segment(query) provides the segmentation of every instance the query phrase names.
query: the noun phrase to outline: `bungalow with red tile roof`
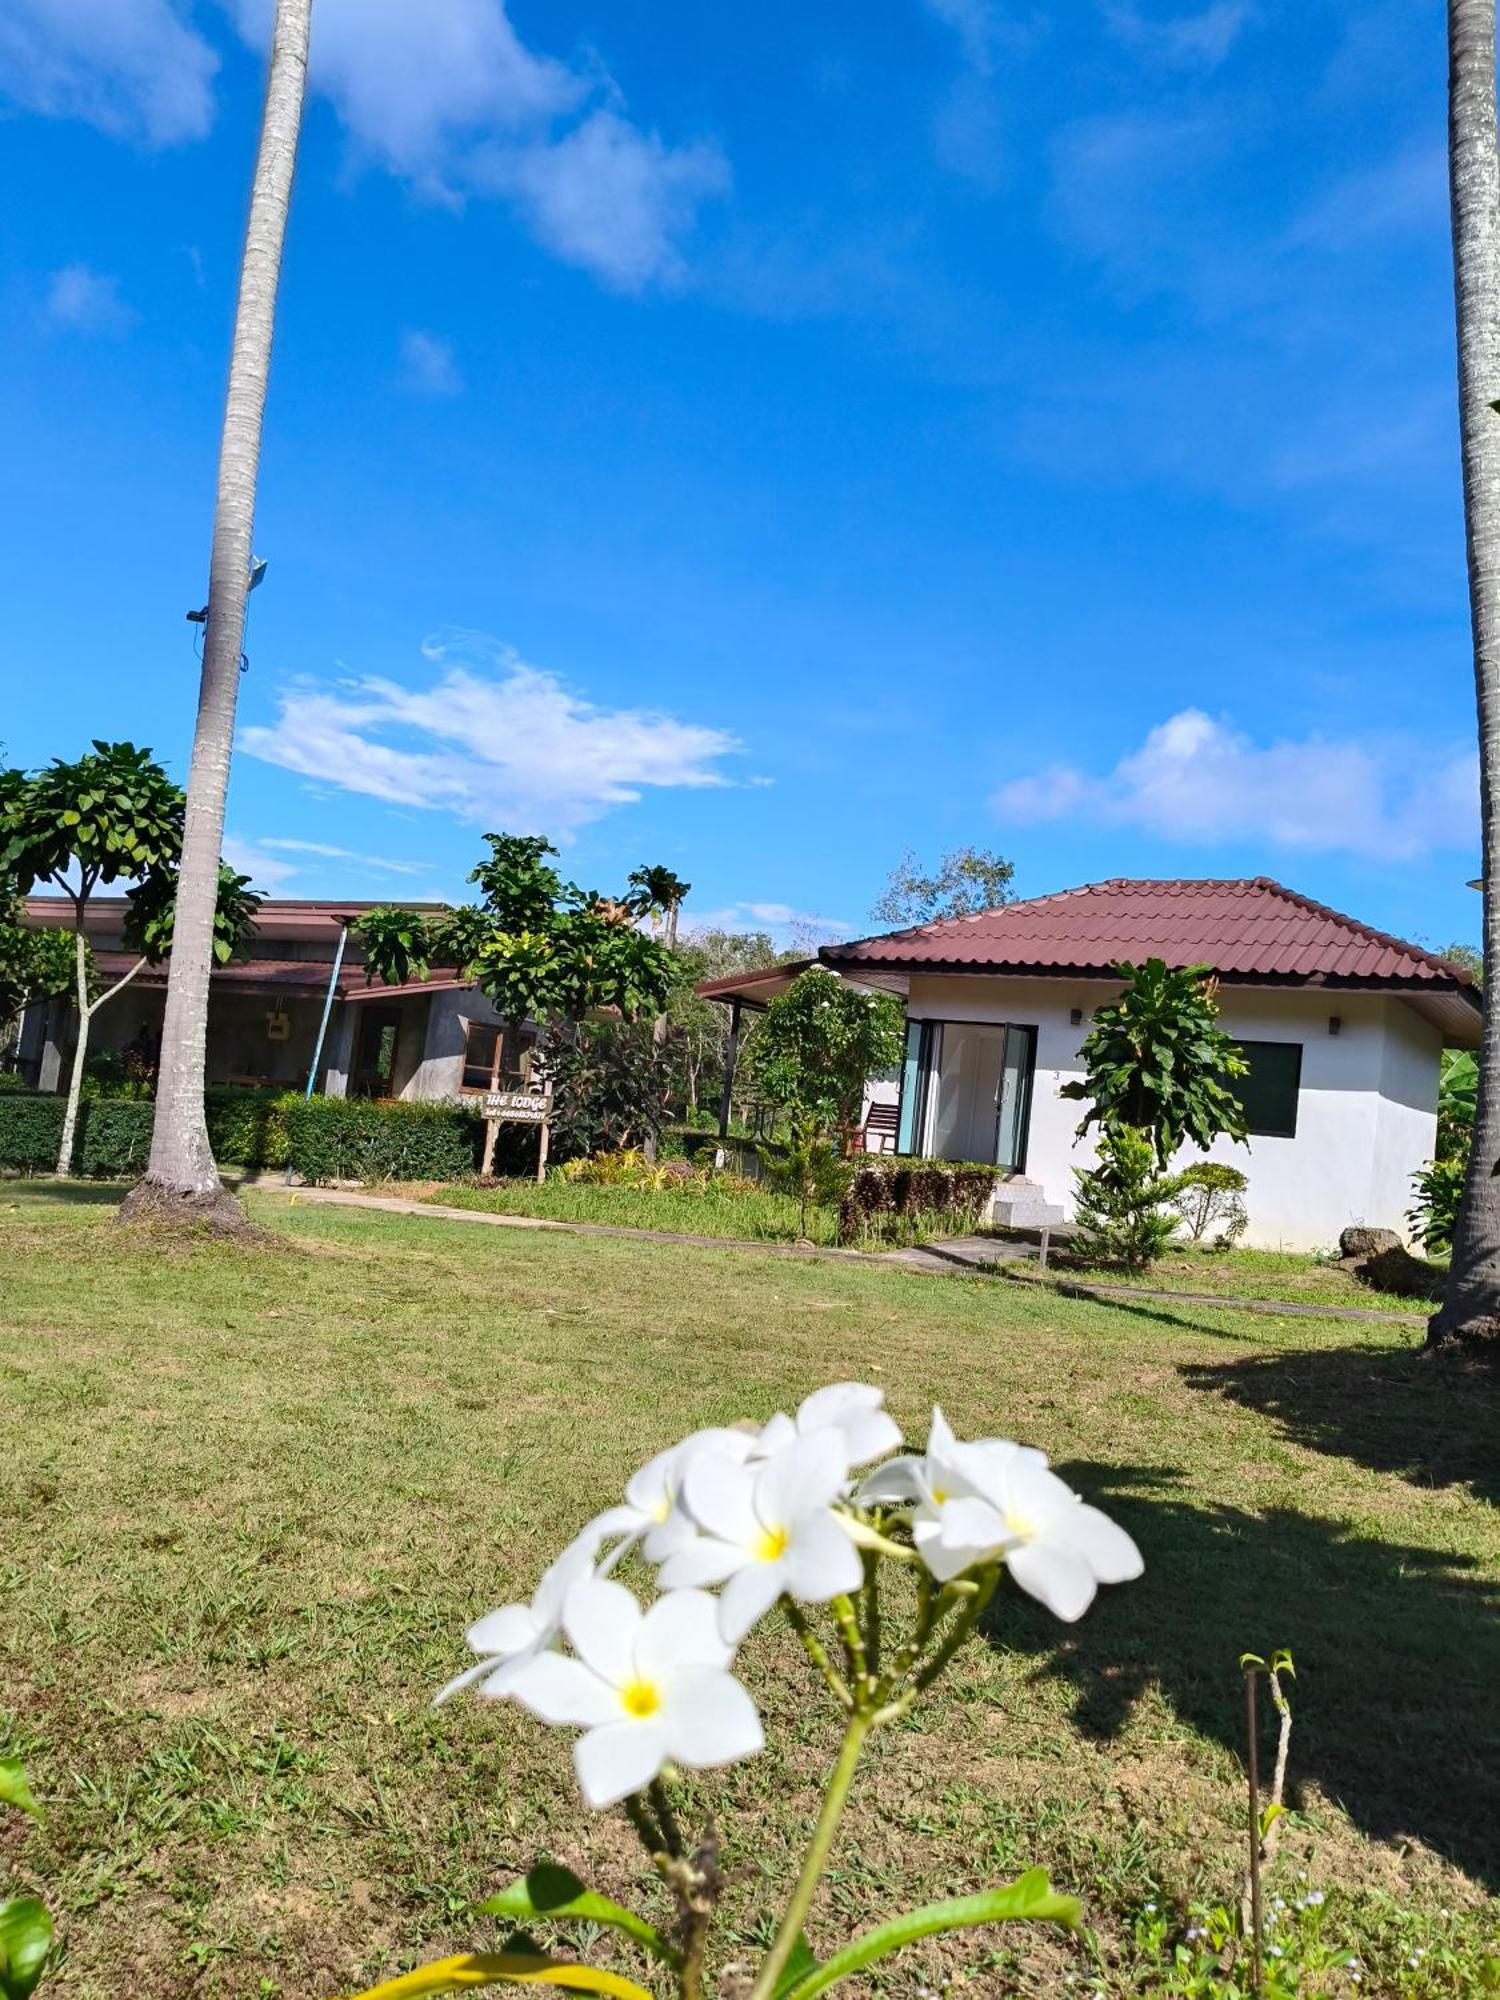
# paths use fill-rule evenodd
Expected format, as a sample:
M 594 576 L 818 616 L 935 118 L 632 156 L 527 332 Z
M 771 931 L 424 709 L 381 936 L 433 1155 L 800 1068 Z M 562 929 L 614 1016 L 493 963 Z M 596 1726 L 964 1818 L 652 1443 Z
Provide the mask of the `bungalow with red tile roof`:
M 1114 880 L 823 948 L 819 961 L 855 983 L 887 990 L 903 999 L 908 1023 L 894 1144 L 900 1154 L 996 1162 L 1006 1174 L 996 1198 L 995 1219 L 1022 1226 L 1069 1219 L 1073 1211 L 1074 1169 L 1093 1162 L 1093 1144 L 1076 1136 L 1082 1107 L 1059 1091 L 1083 1072 L 1080 1050 L 1096 1006 L 1121 989 L 1115 965 L 1158 957 L 1172 966 L 1209 965 L 1219 977 L 1222 1027 L 1240 1044 L 1250 1069 L 1240 1087 L 1250 1133 L 1248 1146 L 1220 1140 L 1207 1157 L 1238 1166 L 1249 1176 L 1247 1244 L 1305 1250 L 1334 1245 L 1345 1225 L 1361 1222 L 1406 1233 L 1412 1174 L 1433 1154 L 1441 1050 L 1479 1045 L 1480 995 L 1467 972 L 1430 952 L 1379 932 L 1264 877 L 1232 880 Z M 800 967 L 708 982 L 700 991 L 733 1005 L 762 1007 Z

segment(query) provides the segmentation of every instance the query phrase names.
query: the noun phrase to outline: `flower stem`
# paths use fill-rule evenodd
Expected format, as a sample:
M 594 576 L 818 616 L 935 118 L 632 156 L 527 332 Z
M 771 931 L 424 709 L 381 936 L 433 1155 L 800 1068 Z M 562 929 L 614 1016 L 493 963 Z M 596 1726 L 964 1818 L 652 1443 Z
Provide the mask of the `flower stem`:
M 661 1778 L 657 1777 L 650 1782 L 649 1795 L 661 1833 L 664 1849 L 670 1856 L 679 1857 L 685 1852 L 684 1845 L 671 1802 Z
M 1001 1575 L 1001 1566 L 997 1565 L 981 1580 L 979 1590 L 953 1619 L 941 1644 L 931 1658 L 914 1677 L 909 1694 L 909 1699 L 928 1688 L 940 1676 L 980 1619 L 997 1589 Z
M 868 1678 L 865 1637 L 858 1621 L 853 1601 L 845 1594 L 834 1599 L 830 1607 L 842 1641 L 851 1680 L 855 1687 L 863 1691 Z
M 809 1657 L 844 1710 L 853 1709 L 853 1698 L 849 1689 L 833 1663 L 821 1639 L 814 1633 L 802 1611 L 790 1597 L 784 1597 L 782 1603 L 786 1615 Z
M 632 1827 L 641 1841 L 649 1858 L 654 1862 L 657 1856 L 666 1852 L 666 1843 L 660 1831 L 652 1819 L 642 1794 L 633 1792 L 622 1801 L 623 1809 Z
M 818 1884 L 826 1866 L 835 1833 L 865 1739 L 876 1718 L 867 1712 L 855 1712 L 850 1716 L 840 1754 L 834 1767 L 803 1866 L 791 1893 L 774 1940 L 756 1978 L 748 2000 L 770 2000 L 800 1935 Z

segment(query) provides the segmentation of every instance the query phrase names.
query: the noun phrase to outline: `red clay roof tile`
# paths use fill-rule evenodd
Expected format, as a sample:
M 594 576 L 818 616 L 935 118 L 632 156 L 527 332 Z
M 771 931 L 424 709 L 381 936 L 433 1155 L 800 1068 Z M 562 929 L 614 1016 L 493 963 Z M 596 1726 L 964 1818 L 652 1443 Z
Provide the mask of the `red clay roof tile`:
M 1227 977 L 1473 988 L 1468 972 L 1428 951 L 1381 933 L 1264 877 L 1248 879 L 1111 880 L 827 948 L 821 955 L 829 965 L 1043 973 L 1105 973 L 1116 962 L 1159 957 L 1176 966 L 1205 963 Z

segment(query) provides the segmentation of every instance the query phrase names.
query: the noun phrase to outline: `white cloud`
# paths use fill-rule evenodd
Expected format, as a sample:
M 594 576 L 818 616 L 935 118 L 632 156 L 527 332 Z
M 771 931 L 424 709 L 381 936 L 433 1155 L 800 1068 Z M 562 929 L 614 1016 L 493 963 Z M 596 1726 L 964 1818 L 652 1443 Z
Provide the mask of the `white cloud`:
M 1102 10 L 1106 24 L 1119 40 L 1145 56 L 1179 67 L 1217 68 L 1228 56 L 1254 11 L 1249 0 L 1213 0 L 1198 11 L 1165 18 L 1150 18 L 1134 0 L 1103 0 Z
M 1199 846 L 1231 841 L 1313 850 L 1340 850 L 1392 861 L 1414 858 L 1434 849 L 1470 846 L 1478 834 L 1478 763 L 1471 752 L 1436 753 L 1407 743 L 1342 741 L 1315 736 L 1256 744 L 1248 735 L 1196 709 L 1185 709 L 1152 729 L 1142 744 L 1102 777 L 1089 776 L 1071 765 L 1057 764 L 1002 785 L 993 802 L 1003 819 L 1029 825 L 1063 818 L 1133 826 L 1165 839 Z
M 298 874 L 298 865 L 267 855 L 263 850 L 264 843 L 243 840 L 234 836 L 226 836 L 222 844 L 222 852 L 224 861 L 238 873 L 249 877 L 253 888 L 264 894 L 275 894 Z
M 355 157 L 380 164 L 431 197 L 457 204 L 470 194 L 498 195 L 512 202 L 542 247 L 618 289 L 634 292 L 681 274 L 682 246 L 703 202 L 728 186 L 728 168 L 717 146 L 707 141 L 674 146 L 629 120 L 610 76 L 593 60 L 569 64 L 527 48 L 498 0 L 320 0 L 314 14 L 310 81 L 332 101 L 353 143 Z M 266 0 L 227 0 L 246 39 L 264 41 L 269 15 Z
M 652 282 L 677 280 L 684 270 L 679 248 L 704 200 L 727 189 L 730 173 L 719 148 L 707 142 L 674 148 L 608 109 L 599 109 L 557 140 L 520 147 L 489 149 L 473 161 L 475 178 L 515 197 L 539 243 L 564 261 L 585 268 L 613 288 L 636 293 Z
M 137 315 L 121 296 L 117 280 L 78 263 L 63 267 L 53 274 L 48 285 L 45 303 L 46 316 L 54 325 L 78 331 L 113 335 L 124 332 L 135 322 Z
M 298 683 L 281 692 L 275 725 L 246 727 L 240 741 L 246 753 L 320 782 L 403 805 L 444 811 L 493 829 L 565 835 L 620 805 L 637 802 L 644 788 L 703 788 L 728 783 L 717 765 L 740 747 L 732 736 L 717 728 L 687 723 L 653 710 L 599 708 L 565 687 L 557 677 L 488 642 L 466 641 L 461 648 L 429 643 L 422 653 L 439 671 L 431 685 L 417 690 L 380 677 L 359 677 L 332 685 Z
M 457 205 L 471 194 L 498 195 L 510 201 L 542 247 L 618 289 L 634 291 L 681 274 L 682 247 L 704 202 L 728 186 L 727 163 L 711 140 L 674 145 L 628 118 L 620 91 L 592 55 L 565 61 L 526 46 L 499 0 L 319 0 L 312 17 L 311 87 L 330 101 L 350 138 L 353 163 L 378 165 L 429 197 Z M 212 126 L 218 54 L 192 24 L 190 0 L 0 0 L 0 96 L 49 115 L 82 118 L 114 136 L 153 146 L 203 137 Z M 269 38 L 271 0 L 219 0 L 243 39 L 259 49 Z
M 25 108 L 49 115 L 80 118 L 111 135 L 155 146 L 202 138 L 213 121 L 212 81 L 220 61 L 208 43 L 187 24 L 169 0 L 5 0 L 0 7 L 0 92 Z
M 925 0 L 928 11 L 953 31 L 958 38 L 966 63 L 980 74 L 988 74 L 992 66 L 1000 23 L 994 0 Z
M 441 397 L 461 394 L 463 383 L 451 345 L 439 337 L 418 329 L 410 329 L 402 333 L 399 344 L 400 372 L 399 379 L 402 386 L 415 394 Z
M 389 859 L 326 843 L 291 838 L 265 837 L 256 843 L 259 849 L 353 862 L 370 871 L 412 876 L 428 872 L 427 865 Z
M 854 927 L 848 920 L 805 910 L 781 901 L 735 901 L 711 910 L 685 912 L 683 929 L 686 936 L 717 930 L 738 932 L 766 930 L 780 943 L 790 943 L 809 952 L 819 943 L 843 940 L 853 935 Z

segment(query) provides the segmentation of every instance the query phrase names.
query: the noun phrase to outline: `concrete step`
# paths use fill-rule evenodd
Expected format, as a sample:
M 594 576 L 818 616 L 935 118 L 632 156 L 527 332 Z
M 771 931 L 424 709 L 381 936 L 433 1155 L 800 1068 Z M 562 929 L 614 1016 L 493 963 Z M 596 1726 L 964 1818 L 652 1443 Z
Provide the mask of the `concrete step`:
M 1014 1177 L 1001 1183 L 992 1199 L 991 1220 L 999 1226 L 1018 1229 L 1038 1229 L 1062 1223 L 1064 1218 L 1063 1206 L 1048 1201 L 1045 1190 L 1041 1185 L 1021 1177 Z

